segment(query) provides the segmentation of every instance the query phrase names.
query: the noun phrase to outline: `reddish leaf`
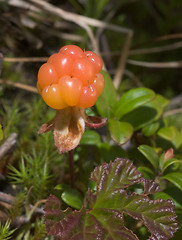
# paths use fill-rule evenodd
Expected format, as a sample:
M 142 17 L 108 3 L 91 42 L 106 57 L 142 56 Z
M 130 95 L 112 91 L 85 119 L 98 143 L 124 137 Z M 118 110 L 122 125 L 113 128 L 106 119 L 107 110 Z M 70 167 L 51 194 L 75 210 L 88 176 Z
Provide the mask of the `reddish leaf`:
M 91 240 L 95 239 L 100 240 L 138 240 L 138 237 L 130 230 L 125 227 L 124 223 L 123 214 L 127 214 L 136 220 L 141 221 L 147 228 L 151 235 L 149 239 L 152 240 L 166 240 L 172 237 L 177 228 L 176 216 L 174 212 L 174 204 L 169 200 L 152 200 L 146 195 L 155 193 L 159 190 L 159 186 L 150 180 L 145 180 L 141 174 L 136 169 L 133 165 L 132 162 L 126 159 L 116 159 L 115 161 L 108 164 L 105 163 L 101 166 L 95 168 L 91 175 L 91 180 L 95 181 L 97 185 L 96 193 L 92 193 L 89 189 L 87 196 L 87 205 L 90 209 L 83 208 L 79 211 L 72 211 L 69 207 L 66 211 L 60 210 L 60 202 L 56 198 L 51 196 L 46 204 L 45 211 L 45 222 L 48 233 L 55 236 L 59 239 L 64 240 Z M 136 193 L 128 194 L 126 188 L 133 185 L 135 183 L 144 183 L 144 193 L 140 195 Z

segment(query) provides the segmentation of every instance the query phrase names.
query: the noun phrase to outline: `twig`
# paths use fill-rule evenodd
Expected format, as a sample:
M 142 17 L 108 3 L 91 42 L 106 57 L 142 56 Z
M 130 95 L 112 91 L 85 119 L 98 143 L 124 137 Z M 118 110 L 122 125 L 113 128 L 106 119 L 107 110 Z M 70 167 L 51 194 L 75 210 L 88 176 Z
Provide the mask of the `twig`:
M 159 37 L 154 40 L 156 41 L 162 41 L 166 40 L 175 39 L 182 38 L 182 33 L 177 33 L 173 34 L 170 34 Z
M 181 105 L 182 103 L 182 94 L 179 94 L 179 95 L 171 99 L 170 104 L 169 102 L 168 107 L 173 108 Z
M 128 55 L 130 48 L 133 35 L 133 34 L 131 31 L 126 37 L 124 46 L 123 47 L 122 54 L 120 56 L 117 69 L 116 72 L 116 73 L 113 80 L 114 86 L 115 86 L 117 90 L 122 80 L 122 78 L 124 71 L 126 63 L 126 61 L 128 57 Z
M 35 204 L 32 208 L 30 212 L 28 214 L 27 218 L 30 219 L 34 212 L 38 209 L 38 205 L 39 205 L 46 202 L 48 200 L 45 199 L 41 199 L 43 200 L 40 200 L 37 202 Z
M 127 60 L 127 63 L 132 65 L 144 67 L 151 68 L 182 68 L 182 61 L 170 62 L 148 62 L 142 61 L 130 60 L 131 59 Z
M 10 204 L 12 204 L 14 202 L 15 198 L 14 196 L 1 192 L 0 193 L 0 201 Z
M 0 79 L 0 84 L 4 84 L 11 85 L 11 86 L 26 90 L 27 91 L 35 93 L 39 94 L 38 93 L 38 92 L 36 88 L 32 86 L 27 85 L 22 83 L 15 83 L 11 81 Z
M 68 159 L 69 157 L 69 165 L 70 175 L 70 179 L 71 187 L 74 188 L 75 187 L 75 183 L 74 168 L 73 154 L 73 150 L 72 150 L 68 152 L 69 156 Z
M 119 32 L 125 34 L 127 34 L 126 38 L 125 43 L 121 52 L 117 69 L 114 79 L 115 86 L 117 87 L 119 86 L 122 79 L 122 77 L 126 61 L 130 47 L 131 42 L 133 34 L 132 30 L 122 27 L 104 22 L 91 18 L 90 18 L 73 13 L 68 12 L 54 6 L 42 0 L 27 0 L 30 2 L 40 7 L 44 10 L 52 14 L 59 16 L 68 21 L 74 22 L 76 24 L 85 29 L 87 33 L 91 40 L 93 49 L 99 54 L 99 51 L 97 42 L 94 36 L 90 27 L 88 26 L 92 26 Z
M 144 54 L 157 53 L 161 52 L 174 50 L 182 47 L 182 41 L 181 41 L 171 44 L 159 47 L 147 48 L 142 49 L 138 49 L 130 50 L 129 52 L 129 56 L 139 54 Z
M 84 29 L 85 29 L 92 43 L 93 49 L 97 52 L 99 52 L 98 46 L 95 38 L 91 29 L 88 24 L 83 21 L 80 19 L 78 14 L 74 14 L 69 12 L 67 12 L 59 8 L 58 8 L 53 5 L 42 0 L 28 0 L 28 2 L 30 2 L 34 4 L 44 10 L 55 15 L 59 16 L 68 21 L 74 22 L 75 23 Z
M 3 55 L 4 54 L 0 53 L 0 77 L 1 75 L 2 67 L 3 59 Z
M 10 58 L 6 57 L 5 56 L 4 61 L 11 62 L 46 62 L 48 59 L 48 57 L 32 57 L 18 58 Z
M 170 110 L 164 113 L 163 116 L 164 117 L 171 116 L 169 115 L 174 115 L 180 113 L 182 113 L 182 108 L 180 108 L 176 109 Z
M 131 78 L 131 81 L 132 79 L 134 83 L 139 87 L 143 87 L 144 86 L 142 82 L 140 80 L 135 74 L 134 76 L 134 73 L 125 69 L 124 71 L 124 75 L 129 76 L 127 77 Z
M 9 137 L 0 147 L 0 160 L 8 153 L 13 150 L 16 145 L 17 141 L 17 137 L 18 137 L 17 133 L 12 133 Z

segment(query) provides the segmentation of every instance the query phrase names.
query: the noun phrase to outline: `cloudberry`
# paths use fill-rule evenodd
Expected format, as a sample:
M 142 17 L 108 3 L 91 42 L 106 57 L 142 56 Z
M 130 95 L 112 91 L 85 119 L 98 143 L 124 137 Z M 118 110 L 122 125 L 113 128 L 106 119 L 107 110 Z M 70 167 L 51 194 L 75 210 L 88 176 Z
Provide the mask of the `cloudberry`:
M 61 109 L 65 108 L 69 106 L 75 106 L 83 108 L 87 108 L 94 105 L 98 97 L 102 92 L 104 88 L 104 77 L 100 72 L 103 66 L 102 61 L 98 55 L 93 52 L 89 51 L 82 51 L 82 49 L 75 45 L 68 45 L 61 48 L 59 52 L 49 57 L 47 63 L 43 64 L 39 70 L 38 75 L 38 80 L 37 87 L 39 92 L 42 96 L 47 105 L 55 109 Z

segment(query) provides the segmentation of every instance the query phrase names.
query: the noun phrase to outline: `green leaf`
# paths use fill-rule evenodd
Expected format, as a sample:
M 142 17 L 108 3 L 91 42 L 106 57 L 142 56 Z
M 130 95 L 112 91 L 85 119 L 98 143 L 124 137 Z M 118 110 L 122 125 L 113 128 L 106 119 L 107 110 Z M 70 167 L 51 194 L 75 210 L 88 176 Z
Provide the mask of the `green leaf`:
M 172 141 L 176 136 L 177 129 L 173 126 L 169 126 L 171 127 L 166 127 L 160 128 L 160 129 L 157 134 L 161 137 L 167 140 Z
M 3 133 L 1 123 L 0 126 L 0 142 L 3 138 Z
M 156 171 L 158 169 L 159 159 L 158 155 L 157 154 L 153 148 L 147 145 L 140 145 L 138 148 L 138 149 L 150 162 L 153 166 Z
M 101 139 L 100 136 L 96 131 L 88 130 L 89 131 L 85 131 L 80 142 L 80 144 L 95 145 L 99 145 L 101 143 Z
M 161 95 L 159 94 L 157 94 L 157 99 L 161 107 L 164 108 L 169 104 L 169 100 Z
M 133 133 L 133 129 L 132 125 L 126 122 L 116 121 L 118 120 L 109 119 L 108 121 L 108 125 L 112 139 L 118 144 L 121 145 L 127 142 L 131 137 Z
M 109 118 L 113 116 L 113 106 L 116 102 L 117 100 L 117 96 L 116 91 L 114 87 L 113 83 L 108 73 L 107 73 L 103 71 L 102 72 L 103 76 L 104 75 L 105 82 L 105 86 L 103 92 L 99 98 L 98 99 L 96 103 L 96 107 L 99 113 L 102 117 L 106 117 Z
M 158 95 L 156 95 L 155 99 L 151 100 L 150 102 L 146 103 L 142 106 L 130 112 L 123 117 L 122 120 L 126 121 L 132 124 L 135 130 L 137 130 L 141 128 L 154 121 L 158 120 L 161 116 L 163 112 L 163 108 L 161 106 L 159 101 L 158 100 Z
M 173 173 L 168 173 L 168 174 L 163 176 L 162 178 L 167 180 L 171 182 L 172 183 L 181 190 L 182 190 L 182 173 L 178 172 L 171 172 Z
M 151 90 L 146 88 L 137 88 L 135 89 L 129 90 L 128 92 L 124 93 L 117 103 L 116 103 L 114 107 L 115 109 L 115 116 L 119 119 L 126 114 L 141 106 L 150 101 L 155 97 L 155 93 Z
M 83 199 L 81 194 L 75 189 L 68 189 L 64 191 L 61 196 L 62 200 L 68 205 L 76 209 L 80 209 L 83 203 Z
M 169 159 L 163 162 L 161 162 L 161 166 L 162 172 L 163 172 L 170 166 L 174 164 L 180 164 L 181 163 L 178 159 L 174 158 L 170 159 Z
M 168 127 L 165 127 L 160 129 L 157 134 L 161 137 L 165 139 L 166 140 L 170 141 L 174 146 L 174 147 L 179 148 L 182 144 L 182 133 L 178 131 L 178 129 L 176 127 L 172 126 Z
M 148 137 L 153 135 L 158 129 L 160 125 L 160 123 L 159 122 L 156 122 L 152 123 L 143 127 L 142 129 L 142 133 L 146 136 Z

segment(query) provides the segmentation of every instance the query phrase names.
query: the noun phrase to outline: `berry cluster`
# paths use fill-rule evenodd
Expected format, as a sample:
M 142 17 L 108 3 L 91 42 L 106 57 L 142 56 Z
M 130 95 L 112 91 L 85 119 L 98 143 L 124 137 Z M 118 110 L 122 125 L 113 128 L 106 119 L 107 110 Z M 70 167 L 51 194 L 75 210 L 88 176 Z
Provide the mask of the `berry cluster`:
M 102 62 L 99 56 L 93 52 L 87 51 L 83 52 L 78 46 L 74 45 L 68 45 L 61 48 L 59 52 L 49 57 L 47 63 L 43 64 L 39 70 L 38 75 L 38 80 L 37 87 L 39 92 L 42 96 L 47 105 L 55 109 L 61 109 L 65 108 L 69 106 L 75 106 L 83 108 L 87 108 L 94 105 L 98 97 L 102 92 L 104 88 L 104 77 L 100 72 L 102 68 Z

